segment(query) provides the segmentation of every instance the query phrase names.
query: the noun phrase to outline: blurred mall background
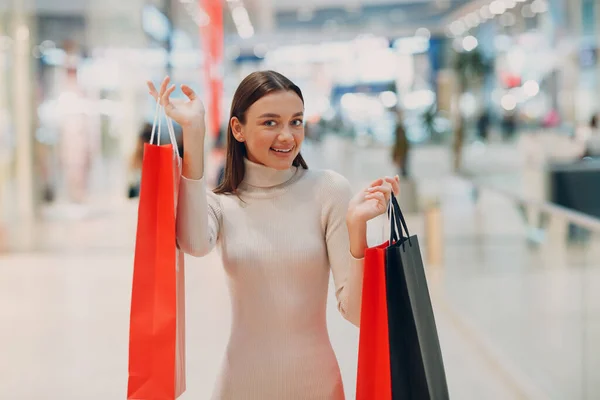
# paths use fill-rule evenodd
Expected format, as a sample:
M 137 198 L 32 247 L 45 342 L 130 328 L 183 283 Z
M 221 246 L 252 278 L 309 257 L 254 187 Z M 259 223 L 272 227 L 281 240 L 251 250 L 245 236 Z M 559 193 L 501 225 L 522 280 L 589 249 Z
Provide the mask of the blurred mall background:
M 401 201 L 414 232 L 420 235 L 453 399 L 600 399 L 600 126 L 600 66 L 598 59 L 600 0 L 576 0 L 3 0 L 0 8 L 0 399 L 116 399 L 125 396 L 129 306 L 141 145 L 147 137 L 155 108 L 144 83 L 149 79 L 158 82 L 168 73 L 176 84 L 187 83 L 201 95 L 208 109 L 207 175 L 214 184 L 223 159 L 222 138 L 232 95 L 240 80 L 251 71 L 271 68 L 288 76 L 303 89 L 306 101 L 306 156 L 310 166 L 332 168 L 346 175 L 357 190 L 376 176 L 402 174 Z M 188 391 L 182 398 L 209 399 L 229 328 L 229 305 L 223 272 L 216 254 L 203 259 L 188 258 Z M 340 360 L 348 398 L 354 397 L 357 331 L 331 309 L 329 315 L 332 341 Z M 370 244 L 382 240 L 381 225 L 370 225 Z

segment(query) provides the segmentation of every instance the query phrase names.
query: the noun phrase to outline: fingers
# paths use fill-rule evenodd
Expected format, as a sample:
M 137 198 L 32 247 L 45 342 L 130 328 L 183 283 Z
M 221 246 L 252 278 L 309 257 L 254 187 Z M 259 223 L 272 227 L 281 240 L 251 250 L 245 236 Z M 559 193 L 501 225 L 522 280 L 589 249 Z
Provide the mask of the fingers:
M 381 194 L 382 198 L 386 205 L 389 202 L 391 194 L 392 194 L 393 190 L 392 184 L 391 184 L 386 181 L 385 182 L 382 178 L 381 182 L 382 181 L 381 185 L 368 188 L 367 191 L 368 195 L 364 197 L 367 198 L 370 194 L 374 194 L 378 193 Z
M 166 76 L 163 81 L 160 87 L 159 97 L 162 98 L 167 89 L 168 86 L 170 82 L 170 77 L 168 76 Z
M 384 178 L 386 182 L 390 184 L 392 187 L 392 191 L 396 196 L 398 195 L 400 190 L 399 179 L 398 175 L 394 176 L 396 177 L 387 177 L 387 176 Z
M 390 183 L 386 182 L 382 182 L 380 185 L 376 186 L 369 187 L 367 190 L 368 193 L 381 192 L 388 194 L 392 192 L 393 187 Z
M 166 89 L 161 97 L 160 103 L 165 109 L 169 109 L 175 106 L 170 102 L 170 96 L 176 88 L 174 84 Z
M 385 195 L 381 192 L 377 192 L 373 193 L 370 193 L 365 196 L 365 200 L 370 200 L 372 199 L 376 200 L 381 203 L 384 208 L 385 208 L 387 204 L 387 200 Z
M 377 191 L 379 192 L 375 192 L 369 193 L 365 195 L 365 199 L 369 199 L 373 198 L 385 200 L 385 193 L 383 192 Z
M 158 100 L 158 93 L 152 81 L 147 81 L 147 85 L 149 89 L 149 94 L 156 100 Z
M 395 177 L 391 177 L 387 176 L 383 178 L 380 178 L 372 182 L 368 189 L 383 186 L 384 182 L 390 185 L 391 185 L 392 192 L 396 195 L 400 194 L 399 193 L 400 187 L 399 183 L 400 179 L 397 174 Z
M 158 92 L 155 86 L 152 81 L 147 81 L 147 85 L 149 89 L 149 94 L 152 95 L 155 100 L 158 101 L 160 100 L 162 103 L 162 100 L 166 91 L 167 91 L 167 87 L 170 81 L 170 77 L 168 76 L 163 79 L 160 88 Z
M 373 187 L 380 186 L 384 181 L 384 180 L 380 178 L 376 180 L 371 183 L 369 187 Z
M 181 85 L 181 89 L 186 96 L 192 101 L 196 99 L 197 97 L 196 93 L 188 86 L 186 85 Z

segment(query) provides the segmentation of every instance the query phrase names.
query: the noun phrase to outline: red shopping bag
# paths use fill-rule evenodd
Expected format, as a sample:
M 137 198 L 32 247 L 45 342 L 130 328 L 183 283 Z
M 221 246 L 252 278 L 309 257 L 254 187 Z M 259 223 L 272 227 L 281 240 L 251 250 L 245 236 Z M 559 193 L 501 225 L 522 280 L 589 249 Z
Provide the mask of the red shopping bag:
M 388 246 L 387 242 L 379 246 L 367 249 L 365 254 L 359 342 L 356 400 L 392 400 L 391 386 L 390 355 L 386 289 L 385 250 Z
M 184 255 L 176 246 L 176 204 L 180 175 L 181 161 L 174 145 L 160 145 L 145 144 L 144 151 L 135 252 L 130 322 L 128 400 L 173 400 L 185 391 L 185 310 Z M 171 139 L 174 144 L 174 132 Z

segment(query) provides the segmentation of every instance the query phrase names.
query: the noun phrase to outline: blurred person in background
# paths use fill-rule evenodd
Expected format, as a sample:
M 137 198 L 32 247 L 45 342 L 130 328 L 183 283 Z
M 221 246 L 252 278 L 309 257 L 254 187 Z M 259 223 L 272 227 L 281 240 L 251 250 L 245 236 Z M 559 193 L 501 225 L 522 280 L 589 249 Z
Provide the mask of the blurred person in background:
M 543 118 L 542 123 L 542 127 L 547 128 L 555 128 L 561 125 L 561 118 L 559 112 L 554 108 L 552 108 Z
M 65 81 L 57 101 L 57 113 L 59 117 L 59 124 L 58 128 L 59 136 L 58 146 L 59 162 L 61 169 L 61 174 L 65 179 L 67 197 L 70 202 L 80 204 L 85 202 L 88 192 L 90 174 L 94 157 L 97 153 L 99 142 L 95 136 L 94 124 L 90 115 L 91 103 L 88 98 L 78 79 L 80 56 L 80 51 L 77 43 L 70 40 L 65 42 L 64 47 L 67 54 L 65 62 Z
M 489 110 L 486 107 L 481 113 L 477 121 L 477 125 L 478 135 L 481 140 L 485 142 L 488 138 L 490 126 L 491 118 Z
M 589 135 L 584 144 L 585 147 L 583 157 L 588 157 L 595 158 L 600 157 L 600 132 L 598 124 L 598 114 L 594 114 L 590 120 L 589 129 L 590 127 Z
M 90 118 L 85 109 L 87 103 L 84 95 L 77 82 L 77 68 L 69 68 L 67 72 L 67 83 L 64 90 L 59 99 L 59 106 L 62 111 L 59 126 L 59 157 L 63 175 L 66 179 L 67 196 L 70 201 L 76 203 L 83 203 L 86 199 L 90 173 L 94 151 L 94 146 L 90 124 Z
M 407 178 L 409 174 L 408 167 L 408 156 L 410 148 L 410 144 L 407 138 L 406 131 L 403 120 L 402 112 L 399 109 L 396 114 L 395 140 L 392 151 L 392 159 L 394 163 L 400 170 L 402 178 Z
M 135 148 L 129 163 L 128 178 L 129 185 L 128 190 L 128 198 L 137 198 L 139 195 L 140 186 L 144 151 L 144 144 L 149 143 L 152 137 L 152 124 L 147 122 L 143 126 L 141 131 L 137 139 Z M 176 123 L 173 127 L 174 128 L 179 154 L 182 155 L 184 150 L 181 129 Z M 166 130 L 161 132 L 161 143 L 167 143 L 169 140 Z M 153 140 L 157 141 L 157 137 Z
M 503 116 L 501 124 L 502 128 L 503 136 L 505 140 L 509 140 L 514 138 L 517 131 L 517 117 L 515 112 L 506 111 Z
M 137 198 L 139 195 L 144 149 L 144 144 L 150 143 L 152 131 L 152 124 L 146 123 L 143 127 L 140 134 L 138 136 L 135 149 L 130 161 L 129 170 L 129 179 L 128 198 Z
M 208 191 L 205 176 L 205 110 L 201 101 L 188 85 L 180 86 L 188 101 L 169 98 L 176 88 L 167 77 L 158 90 L 148 81 L 150 94 L 162 104 L 168 116 L 182 126 L 185 149 L 177 212 L 177 240 L 180 248 L 187 253 L 199 257 L 206 256 L 217 247 L 227 274 L 232 306 L 232 326 L 228 345 L 213 397 L 221 400 L 308 399 L 344 400 L 344 392 L 339 365 L 331 344 L 326 321 L 329 278 L 333 274 L 339 311 L 348 320 L 358 326 L 360 319 L 363 267 L 363 258 L 367 247 L 366 222 L 386 213 L 390 195 L 399 192 L 399 177 L 377 179 L 354 196 L 348 180 L 336 172 L 309 169 L 300 152 L 304 137 L 304 100 L 301 90 L 286 77 L 273 71 L 251 73 L 241 82 L 233 98 L 227 130 L 227 154 L 224 180 L 215 190 Z

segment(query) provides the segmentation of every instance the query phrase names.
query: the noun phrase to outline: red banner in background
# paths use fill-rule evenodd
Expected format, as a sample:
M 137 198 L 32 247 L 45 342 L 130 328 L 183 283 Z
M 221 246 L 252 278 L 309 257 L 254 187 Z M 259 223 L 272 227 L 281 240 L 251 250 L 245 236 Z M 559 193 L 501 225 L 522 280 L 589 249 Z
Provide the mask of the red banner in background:
M 204 10 L 210 20 L 208 24 L 200 27 L 200 34 L 204 55 L 204 67 L 206 94 L 205 99 L 205 105 L 207 109 L 207 114 L 209 118 L 208 133 L 215 138 L 218 137 L 221 124 L 221 107 L 223 91 L 223 50 L 224 44 L 223 21 L 223 8 L 221 0 L 199 0 L 200 8 Z

